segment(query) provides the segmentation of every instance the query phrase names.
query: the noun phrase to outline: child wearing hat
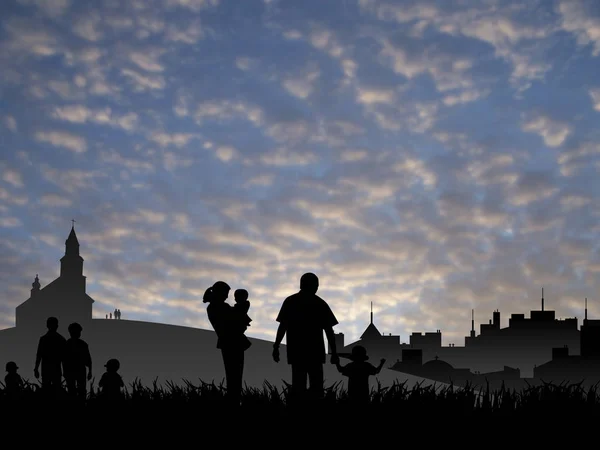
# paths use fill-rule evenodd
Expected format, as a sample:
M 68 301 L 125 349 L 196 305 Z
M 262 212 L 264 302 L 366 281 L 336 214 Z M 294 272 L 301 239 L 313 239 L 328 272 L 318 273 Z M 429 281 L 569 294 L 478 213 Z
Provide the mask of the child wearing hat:
M 99 382 L 99 387 L 102 388 L 102 393 L 105 398 L 114 399 L 121 398 L 121 388 L 124 387 L 124 383 L 118 371 L 120 367 L 120 362 L 116 359 L 112 358 L 104 366 L 107 370 L 102 376 Z
M 352 402 L 361 403 L 368 403 L 370 397 L 369 380 L 369 376 L 379 374 L 386 360 L 381 358 L 379 366 L 375 367 L 370 363 L 366 361 L 369 359 L 365 347 L 357 345 L 353 347 L 350 357 L 351 362 L 344 366 L 337 362 L 336 366 L 339 372 L 348 378 L 348 396 Z
M 14 361 L 10 361 L 6 363 L 5 369 L 7 373 L 4 379 L 5 383 L 5 388 L 7 393 L 12 394 L 20 391 L 23 387 L 23 381 L 20 375 L 17 373 L 18 367 Z

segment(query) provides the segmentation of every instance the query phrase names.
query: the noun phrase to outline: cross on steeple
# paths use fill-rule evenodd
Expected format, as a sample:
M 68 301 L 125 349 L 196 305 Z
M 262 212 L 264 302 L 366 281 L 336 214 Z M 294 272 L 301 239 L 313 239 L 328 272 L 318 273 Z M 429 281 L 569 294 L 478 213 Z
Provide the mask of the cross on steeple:
M 74 221 L 74 219 L 70 220 L 72 221 L 72 227 L 74 228 L 75 219 Z

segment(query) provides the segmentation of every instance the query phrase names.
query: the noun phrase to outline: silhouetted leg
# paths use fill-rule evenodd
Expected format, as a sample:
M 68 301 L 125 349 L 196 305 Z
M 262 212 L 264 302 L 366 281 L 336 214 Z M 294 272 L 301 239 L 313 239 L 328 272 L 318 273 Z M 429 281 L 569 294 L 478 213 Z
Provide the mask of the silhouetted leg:
M 77 380 L 77 384 L 76 391 L 78 396 L 81 400 L 85 400 L 86 398 L 87 391 L 86 390 L 86 376 L 84 371 L 83 373 L 78 376 Z
M 324 384 L 323 365 L 319 363 L 315 364 L 311 364 L 308 368 L 308 375 L 309 379 L 310 389 L 311 398 L 315 399 L 319 399 L 323 397 L 323 386 Z
M 239 349 L 222 349 L 222 354 L 225 368 L 227 388 L 227 396 L 232 405 L 239 405 L 241 394 L 242 381 L 244 358 L 243 350 Z
M 70 396 L 75 396 L 76 394 L 76 379 L 72 376 L 67 376 L 69 377 L 65 377 L 67 388 L 67 390 Z
M 293 363 L 292 366 L 292 387 L 291 398 L 294 403 L 300 402 L 306 397 L 307 387 L 307 377 L 308 373 L 307 369 L 306 364 L 302 363 Z

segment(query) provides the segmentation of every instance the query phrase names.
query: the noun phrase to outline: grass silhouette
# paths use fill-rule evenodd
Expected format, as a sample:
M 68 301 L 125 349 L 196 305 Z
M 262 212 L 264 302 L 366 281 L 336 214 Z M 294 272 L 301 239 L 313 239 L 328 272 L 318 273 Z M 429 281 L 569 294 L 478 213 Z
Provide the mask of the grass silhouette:
M 581 382 L 573 384 L 547 382 L 518 391 L 504 388 L 493 390 L 483 386 L 467 385 L 463 387 L 414 384 L 411 388 L 404 383 L 395 382 L 392 386 L 379 386 L 371 391 L 370 402 L 367 406 L 369 414 L 400 415 L 408 410 L 414 415 L 424 414 L 440 416 L 455 415 L 535 415 L 559 412 L 563 414 L 600 414 L 600 395 L 596 385 L 585 388 Z M 225 381 L 220 383 L 200 381 L 196 384 L 184 379 L 182 385 L 168 381 L 162 385 L 155 379 L 151 386 L 145 386 L 137 379 L 125 388 L 122 397 L 117 403 L 104 401 L 100 392 L 92 380 L 85 403 L 80 405 L 90 412 L 101 411 L 116 405 L 122 410 L 164 415 L 177 415 L 191 411 L 202 416 L 209 416 L 216 410 L 227 410 Z M 261 389 L 246 386 L 243 390 L 241 410 L 249 414 L 260 413 L 262 417 L 276 418 L 284 416 L 290 408 L 290 385 L 284 381 L 281 390 L 266 380 Z M 29 409 L 40 405 L 46 401 L 39 383 L 24 380 L 24 389 L 12 400 L 5 391 L 5 385 L 0 381 L 0 411 L 10 403 L 11 407 L 23 407 Z M 352 403 L 339 382 L 325 387 L 324 396 L 318 403 L 318 410 L 341 415 L 352 410 Z M 70 399 L 64 390 L 55 402 L 64 405 L 69 404 Z
M 421 385 L 396 382 L 389 386 L 377 385 L 371 392 L 369 404 L 360 408 L 354 407 L 340 382 L 325 387 L 323 399 L 297 406 L 290 401 L 290 385 L 284 381 L 280 389 L 266 380 L 261 388 L 245 387 L 242 394 L 242 405 L 238 408 L 231 408 L 226 401 L 226 383 L 184 381 L 180 385 L 169 381 L 159 385 L 157 378 L 150 386 L 145 386 L 137 379 L 125 387 L 122 398 L 116 402 L 103 400 L 93 380 L 85 402 L 76 402 L 63 391 L 49 403 L 38 383 L 25 380 L 25 386 L 17 398 L 9 398 L 0 381 L 0 412 L 4 430 L 14 430 L 18 427 L 28 429 L 25 433 L 44 438 L 57 435 L 61 428 L 77 435 L 101 433 L 100 441 L 118 440 L 120 446 L 150 444 L 154 448 L 162 438 L 170 448 L 185 446 L 187 441 L 210 442 L 222 446 L 236 441 L 262 443 L 262 439 L 297 446 L 335 447 L 343 445 L 357 446 L 356 439 L 368 438 L 372 444 L 377 440 L 387 444 L 390 438 L 421 440 L 429 446 L 464 442 L 467 426 L 471 438 L 488 439 L 490 430 L 504 430 L 508 439 L 528 435 L 537 442 L 555 443 L 554 432 L 580 426 L 583 422 L 600 417 L 600 395 L 596 385 L 585 388 L 581 382 L 577 384 L 544 382 L 518 391 L 504 388 L 490 390 L 488 386 Z M 537 423 L 547 424 L 532 434 Z

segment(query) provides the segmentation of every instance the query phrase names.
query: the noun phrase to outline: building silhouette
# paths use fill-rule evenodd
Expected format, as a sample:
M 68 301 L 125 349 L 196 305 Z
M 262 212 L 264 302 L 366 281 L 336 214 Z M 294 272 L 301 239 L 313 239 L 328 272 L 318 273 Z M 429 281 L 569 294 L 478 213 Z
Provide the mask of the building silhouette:
M 561 381 L 576 382 L 583 382 L 587 384 L 600 382 L 600 320 L 591 320 L 587 318 L 587 297 L 585 303 L 585 314 L 582 326 L 580 332 L 580 355 L 574 355 L 570 354 L 568 345 L 552 348 L 552 359 L 534 368 L 534 377 L 548 381 L 563 382 Z
M 83 274 L 83 264 L 84 260 L 79 253 L 79 243 L 73 226 L 65 242 L 65 254 L 60 260 L 60 276 L 42 288 L 37 274 L 34 280 L 29 298 L 16 307 L 16 328 L 42 331 L 45 327 L 46 319 L 50 316 L 56 316 L 64 327 L 73 322 L 79 322 L 84 328 L 91 322 L 94 299 L 86 293 L 86 278 Z

